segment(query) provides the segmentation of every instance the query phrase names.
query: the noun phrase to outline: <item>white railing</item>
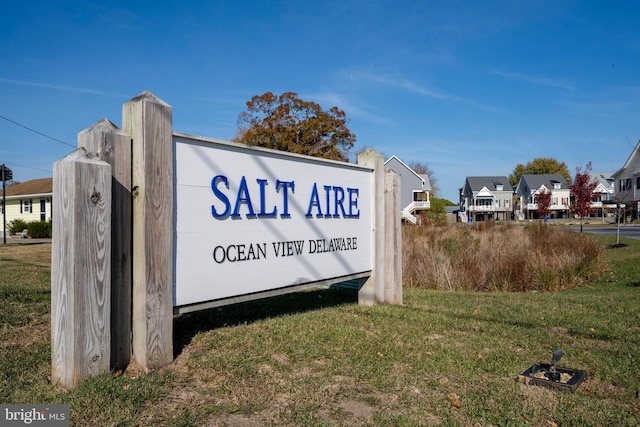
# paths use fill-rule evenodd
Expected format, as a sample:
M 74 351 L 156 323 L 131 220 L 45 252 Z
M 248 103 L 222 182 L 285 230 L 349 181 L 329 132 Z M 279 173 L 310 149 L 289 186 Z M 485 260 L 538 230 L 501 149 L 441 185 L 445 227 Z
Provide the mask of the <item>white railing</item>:
M 402 211 L 407 212 L 411 213 L 416 210 L 421 209 L 430 209 L 430 201 L 415 201 L 407 205 Z
M 467 208 L 471 212 L 492 212 L 496 211 L 496 207 L 495 206 L 481 205 L 472 205 Z
M 402 210 L 402 217 L 413 224 L 417 224 L 417 218 L 409 212 L 405 210 Z
M 550 205 L 549 208 L 551 210 L 569 210 L 569 206 L 565 205 Z M 525 210 L 529 210 L 529 211 L 538 209 L 538 204 L 532 203 L 528 203 L 530 204 L 526 204 Z

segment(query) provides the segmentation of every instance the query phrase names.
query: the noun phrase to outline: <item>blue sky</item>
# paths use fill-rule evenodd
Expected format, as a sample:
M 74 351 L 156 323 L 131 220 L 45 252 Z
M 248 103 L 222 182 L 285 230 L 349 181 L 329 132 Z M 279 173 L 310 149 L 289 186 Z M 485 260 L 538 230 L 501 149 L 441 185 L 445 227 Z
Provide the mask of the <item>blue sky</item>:
M 567 164 L 571 172 L 592 160 L 594 171 L 611 173 L 623 166 L 640 136 L 640 1 L 507 0 L 503 1 L 374 1 L 156 1 L 67 2 L 35 1 L 3 4 L 0 25 L 0 163 L 6 163 L 18 181 L 52 176 L 52 164 L 73 150 L 79 132 L 105 117 L 120 127 L 122 104 L 147 89 L 172 106 L 175 131 L 229 140 L 236 135 L 238 115 L 252 95 L 292 91 L 327 108 L 337 106 L 345 111 L 357 140 L 356 147 L 371 146 L 388 157 L 394 154 L 406 162 L 418 161 L 429 165 L 442 191 L 440 195 L 456 202 L 465 176 L 510 174 L 515 166 L 538 157 L 552 157 Z M 25 129 L 12 121 L 71 145 L 66 145 Z

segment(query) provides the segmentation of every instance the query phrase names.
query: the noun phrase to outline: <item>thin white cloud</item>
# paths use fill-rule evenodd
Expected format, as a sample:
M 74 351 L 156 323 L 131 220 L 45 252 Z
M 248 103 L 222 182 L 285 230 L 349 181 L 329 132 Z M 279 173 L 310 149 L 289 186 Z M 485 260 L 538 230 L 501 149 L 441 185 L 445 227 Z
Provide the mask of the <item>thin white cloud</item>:
M 398 75 L 386 74 L 372 74 L 367 72 L 353 73 L 352 78 L 357 81 L 363 81 L 394 88 L 401 89 L 407 92 L 434 99 L 453 102 L 463 104 L 485 111 L 499 112 L 500 110 L 492 106 L 481 103 L 472 99 L 460 97 L 455 95 L 427 88 L 418 84 L 415 82 Z
M 122 98 L 130 98 L 127 96 L 122 94 L 105 92 L 91 89 L 77 87 L 73 87 L 60 85 L 55 85 L 43 83 L 10 79 L 0 77 L 0 83 L 5 83 L 10 84 L 44 88 L 48 89 L 82 93 L 94 94 L 98 95 Z
M 566 81 L 548 78 L 544 77 L 527 75 L 523 74 L 507 72 L 495 69 L 489 71 L 491 74 L 515 80 L 517 80 L 537 85 L 560 88 L 562 89 L 571 91 L 575 89 L 572 83 Z
M 344 111 L 348 117 L 359 117 L 371 122 L 382 124 L 387 124 L 391 122 L 385 117 L 378 115 L 371 111 L 376 108 L 366 105 L 358 105 L 346 99 L 339 94 L 331 92 L 325 92 L 327 93 L 313 94 L 305 97 L 325 105 L 336 106 Z

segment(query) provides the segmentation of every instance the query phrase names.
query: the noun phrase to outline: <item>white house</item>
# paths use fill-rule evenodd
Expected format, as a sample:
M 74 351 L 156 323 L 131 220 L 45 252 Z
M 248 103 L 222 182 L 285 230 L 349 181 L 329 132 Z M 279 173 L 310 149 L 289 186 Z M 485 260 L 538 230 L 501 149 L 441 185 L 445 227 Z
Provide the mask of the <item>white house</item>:
M 423 211 L 430 209 L 430 197 L 431 185 L 427 174 L 419 174 L 417 173 L 394 155 L 385 161 L 385 169 L 390 169 L 400 176 L 400 196 L 402 209 L 401 214 L 403 219 L 412 223 L 417 223 L 416 215 Z
M 602 173 L 590 173 L 590 182 L 596 182 L 597 184 L 593 192 L 597 194 L 596 198 L 590 205 L 598 211 L 598 215 L 604 217 L 604 211 L 608 205 L 615 203 L 615 192 L 614 181 L 612 174 Z
M 516 217 L 529 219 L 538 218 L 538 212 L 537 195 L 544 191 L 551 192 L 551 204 L 549 208 L 551 212 L 550 218 L 565 218 L 569 216 L 571 194 L 570 189 L 564 177 L 560 174 L 523 174 L 516 186 L 515 193 L 518 198 L 518 203 Z

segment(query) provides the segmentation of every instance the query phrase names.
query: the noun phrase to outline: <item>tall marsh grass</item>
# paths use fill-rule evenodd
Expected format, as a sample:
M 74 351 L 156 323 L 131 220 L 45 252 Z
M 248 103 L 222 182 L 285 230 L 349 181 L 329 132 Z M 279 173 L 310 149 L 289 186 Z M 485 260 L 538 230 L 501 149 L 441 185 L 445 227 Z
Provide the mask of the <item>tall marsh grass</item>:
M 587 276 L 598 269 L 604 247 L 590 236 L 556 228 L 540 223 L 534 223 L 523 226 L 515 225 L 496 225 L 490 221 L 482 223 L 451 225 L 444 227 L 403 226 L 403 278 L 405 286 L 444 290 L 467 291 L 508 291 L 513 292 L 536 291 L 551 291 L 578 286 Z

